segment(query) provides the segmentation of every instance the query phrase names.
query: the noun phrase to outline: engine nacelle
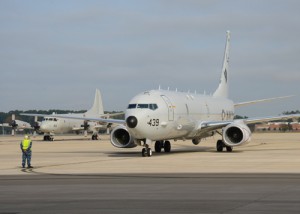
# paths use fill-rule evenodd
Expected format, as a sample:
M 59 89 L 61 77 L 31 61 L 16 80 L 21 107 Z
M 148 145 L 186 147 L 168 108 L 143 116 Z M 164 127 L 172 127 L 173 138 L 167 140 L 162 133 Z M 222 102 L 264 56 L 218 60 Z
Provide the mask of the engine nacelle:
M 223 131 L 223 141 L 226 146 L 239 146 L 250 141 L 251 137 L 251 133 L 252 134 L 248 126 L 242 122 L 235 122 L 237 123 L 233 123 L 226 126 Z
M 120 125 L 118 126 L 112 130 L 111 135 L 111 142 L 113 146 L 120 148 L 132 148 L 137 146 L 133 139 L 129 133 L 126 127 L 122 125 Z

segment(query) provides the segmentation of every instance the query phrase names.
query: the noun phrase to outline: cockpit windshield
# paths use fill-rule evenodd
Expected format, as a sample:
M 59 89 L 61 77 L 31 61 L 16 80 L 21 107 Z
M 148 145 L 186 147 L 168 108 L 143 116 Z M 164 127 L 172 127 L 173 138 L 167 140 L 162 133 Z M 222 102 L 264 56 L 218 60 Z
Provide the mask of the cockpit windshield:
M 128 107 L 128 109 L 135 109 L 137 105 L 138 104 L 129 104 Z
M 136 109 L 134 108 L 147 109 L 156 110 L 158 107 L 158 105 L 153 103 L 149 104 L 130 104 L 128 105 L 128 109 Z
M 58 119 L 56 118 L 44 118 L 43 121 L 58 121 Z

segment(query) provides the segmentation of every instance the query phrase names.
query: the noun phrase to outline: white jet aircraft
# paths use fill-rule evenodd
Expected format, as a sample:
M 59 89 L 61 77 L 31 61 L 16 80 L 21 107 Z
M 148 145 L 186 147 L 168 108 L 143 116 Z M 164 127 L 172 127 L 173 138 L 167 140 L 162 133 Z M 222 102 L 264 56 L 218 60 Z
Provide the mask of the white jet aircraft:
M 211 96 L 194 94 L 167 90 L 154 90 L 146 91 L 132 98 L 125 113 L 125 120 L 117 120 L 97 118 L 83 118 L 68 116 L 67 118 L 114 123 L 120 123 L 111 133 L 111 142 L 115 147 L 122 148 L 132 148 L 138 145 L 143 146 L 142 152 L 142 156 L 152 156 L 151 144 L 155 143 L 155 151 L 160 153 L 163 148 L 165 152 L 171 152 L 171 145 L 170 140 L 184 140 L 191 139 L 196 146 L 203 139 L 219 133 L 222 137 L 216 144 L 216 148 L 218 152 L 222 152 L 225 147 L 228 152 L 231 152 L 233 147 L 243 145 L 250 141 L 251 136 L 251 132 L 247 125 L 267 121 L 277 120 L 300 117 L 300 115 L 292 115 L 242 119 L 234 120 L 234 109 L 237 107 L 286 97 L 282 97 L 239 103 L 235 103 L 228 98 L 229 45 L 230 41 L 230 32 L 228 31 L 227 36 L 224 59 L 219 86 Z
M 92 132 L 92 140 L 98 140 L 98 131 L 101 129 L 108 129 L 110 125 L 106 122 L 96 121 L 89 122 L 85 120 L 84 122 L 80 119 L 66 119 L 70 116 L 83 118 L 88 117 L 93 117 L 97 118 L 104 117 L 108 117 L 116 115 L 124 114 L 125 113 L 108 114 L 104 114 L 102 99 L 100 91 L 97 88 L 95 95 L 94 102 L 92 108 L 86 112 L 81 114 L 54 114 L 50 115 L 36 114 L 20 114 L 22 115 L 31 116 L 35 116 L 44 117 L 44 118 L 40 125 L 39 131 L 44 132 L 44 141 L 54 141 L 54 134 L 60 134 L 64 133 L 84 131 L 86 137 L 88 132 Z

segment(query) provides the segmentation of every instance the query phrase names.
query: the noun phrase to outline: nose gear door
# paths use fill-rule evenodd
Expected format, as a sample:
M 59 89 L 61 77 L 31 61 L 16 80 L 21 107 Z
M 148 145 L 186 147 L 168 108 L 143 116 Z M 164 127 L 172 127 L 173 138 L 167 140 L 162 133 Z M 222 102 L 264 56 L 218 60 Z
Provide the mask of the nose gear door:
M 168 117 L 169 121 L 173 121 L 174 119 L 174 107 L 171 102 L 169 98 L 164 95 L 161 95 L 161 96 L 165 102 L 167 106 L 168 110 Z

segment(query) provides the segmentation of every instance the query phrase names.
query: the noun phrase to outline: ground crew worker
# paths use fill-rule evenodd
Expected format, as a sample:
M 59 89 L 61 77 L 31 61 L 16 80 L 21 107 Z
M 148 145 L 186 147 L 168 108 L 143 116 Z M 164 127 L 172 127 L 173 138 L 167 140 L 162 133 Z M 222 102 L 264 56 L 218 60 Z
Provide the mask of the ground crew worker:
M 26 168 L 34 168 L 31 165 L 31 157 L 32 151 L 31 153 L 32 141 L 31 142 L 30 137 L 27 135 L 25 135 L 23 140 L 21 142 L 20 147 L 22 151 L 22 168 L 25 168 L 26 162 L 27 159 L 27 165 L 28 167 Z

